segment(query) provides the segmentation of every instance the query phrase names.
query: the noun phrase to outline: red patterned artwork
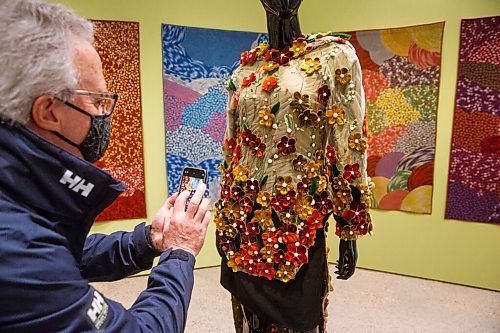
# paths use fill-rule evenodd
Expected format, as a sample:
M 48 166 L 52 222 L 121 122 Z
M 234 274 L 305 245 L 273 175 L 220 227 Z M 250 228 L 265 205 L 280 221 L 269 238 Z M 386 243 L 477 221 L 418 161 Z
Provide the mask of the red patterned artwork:
M 355 48 L 362 68 L 369 133 L 368 146 L 368 173 L 374 184 L 372 208 L 388 210 L 398 210 L 429 215 L 432 210 L 432 202 L 438 87 L 440 78 L 441 46 L 444 22 L 397 28 L 349 32 L 352 36 L 350 41 Z
M 103 65 L 103 70 L 109 92 L 118 93 L 120 97 L 112 118 L 111 142 L 105 156 L 95 164 L 130 186 L 115 202 L 97 217 L 97 221 L 105 221 L 146 217 L 144 167 L 142 127 L 142 116 L 140 82 L 139 23 L 135 22 L 103 21 L 93 21 L 95 28 L 95 47 L 101 58 Z
M 500 153 L 500 16 L 461 20 L 461 26 L 458 73 L 455 100 L 453 127 L 445 218 L 468 221 L 500 224 L 500 165 L 499 161 Z

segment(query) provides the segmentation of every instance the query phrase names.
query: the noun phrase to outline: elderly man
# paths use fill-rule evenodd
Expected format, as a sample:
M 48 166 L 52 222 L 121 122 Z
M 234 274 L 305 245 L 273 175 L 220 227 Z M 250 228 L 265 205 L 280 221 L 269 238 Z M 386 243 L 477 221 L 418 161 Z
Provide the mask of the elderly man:
M 2 172 L 0 179 L 0 332 L 73 332 L 94 331 L 117 332 L 180 332 L 184 330 L 193 283 L 194 258 L 201 251 L 210 217 L 207 199 L 203 199 L 204 185 L 199 187 L 185 211 L 188 192 L 170 197 L 155 216 L 151 227 L 140 224 L 131 232 L 117 232 L 108 236 L 97 234 L 86 237 L 95 217 L 124 190 L 125 185 L 91 164 L 103 155 L 109 142 L 110 119 L 118 96 L 107 91 L 99 57 L 93 46 L 93 29 L 91 24 L 63 6 L 34 0 L 0 0 L 0 168 Z M 160 255 L 159 263 L 151 272 L 148 285 L 129 310 L 102 295 L 89 285 L 87 281 L 112 281 L 152 267 L 153 257 Z

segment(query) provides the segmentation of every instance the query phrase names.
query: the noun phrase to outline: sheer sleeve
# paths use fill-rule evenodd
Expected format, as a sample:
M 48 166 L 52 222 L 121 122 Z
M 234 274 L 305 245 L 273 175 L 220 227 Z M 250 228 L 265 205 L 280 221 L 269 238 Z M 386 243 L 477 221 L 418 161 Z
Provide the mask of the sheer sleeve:
M 353 47 L 348 42 L 339 46 L 334 46 L 338 50 L 328 63 L 331 75 L 332 105 L 326 112 L 329 117 L 327 151 L 327 155 L 331 169 L 330 178 L 334 209 L 334 217 L 336 221 L 336 235 L 346 240 L 354 240 L 359 236 L 364 235 L 372 230 L 372 225 L 369 211 L 370 205 L 370 192 L 366 170 L 367 166 L 367 133 L 365 123 L 365 103 L 361 68 Z

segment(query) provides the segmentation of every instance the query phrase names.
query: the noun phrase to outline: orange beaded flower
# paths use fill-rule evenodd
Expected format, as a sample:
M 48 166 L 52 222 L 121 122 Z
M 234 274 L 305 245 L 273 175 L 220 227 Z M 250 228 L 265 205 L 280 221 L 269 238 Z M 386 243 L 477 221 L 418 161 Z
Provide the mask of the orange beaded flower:
M 335 80 L 344 85 L 351 81 L 351 74 L 349 73 L 347 68 L 340 68 L 336 70 L 335 71 Z
M 275 115 L 271 113 L 271 111 L 268 106 L 264 106 L 259 112 L 258 114 L 259 118 L 259 124 L 266 127 L 271 127 L 275 118 Z
M 277 81 L 275 77 L 270 77 L 266 79 L 265 79 L 262 84 L 262 90 L 269 92 L 273 91 L 274 89 L 277 85 Z
M 363 153 L 366 151 L 367 147 L 367 142 L 366 138 L 362 138 L 360 133 L 356 133 L 349 136 L 348 141 L 349 148 L 360 152 Z
M 283 195 L 287 194 L 290 190 L 294 189 L 294 187 L 292 181 L 292 177 L 290 176 L 282 177 L 284 176 L 278 176 L 275 185 L 275 190 L 281 194 L 282 195 Z
M 269 193 L 265 191 L 262 191 L 258 193 L 256 201 L 263 207 L 268 207 L 270 203 L 271 197 Z
M 262 69 L 267 72 L 271 72 L 278 68 L 279 66 L 279 64 L 271 60 L 271 61 L 266 62 L 263 66 Z
M 334 125 L 332 124 L 342 125 L 345 123 L 344 116 L 345 113 L 343 109 L 337 105 L 333 105 L 332 107 L 326 110 L 325 116 L 327 117 L 328 121 L 329 124 Z
M 248 169 L 241 165 L 237 165 L 233 170 L 233 175 L 235 179 L 235 180 L 239 181 L 246 182 L 247 179 Z

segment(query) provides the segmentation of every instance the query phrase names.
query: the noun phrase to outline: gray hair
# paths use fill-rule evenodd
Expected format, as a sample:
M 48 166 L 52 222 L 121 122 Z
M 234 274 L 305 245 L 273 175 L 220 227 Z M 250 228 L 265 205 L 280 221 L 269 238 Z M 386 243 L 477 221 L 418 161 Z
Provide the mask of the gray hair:
M 30 119 L 32 103 L 36 97 L 46 94 L 58 94 L 69 88 L 75 88 L 78 81 L 78 73 L 73 64 L 73 51 L 71 47 L 71 37 L 76 36 L 93 43 L 93 24 L 85 19 L 76 15 L 73 11 L 60 4 L 47 3 L 40 0 L 0 0 L 0 118 L 8 122 L 26 124 Z

